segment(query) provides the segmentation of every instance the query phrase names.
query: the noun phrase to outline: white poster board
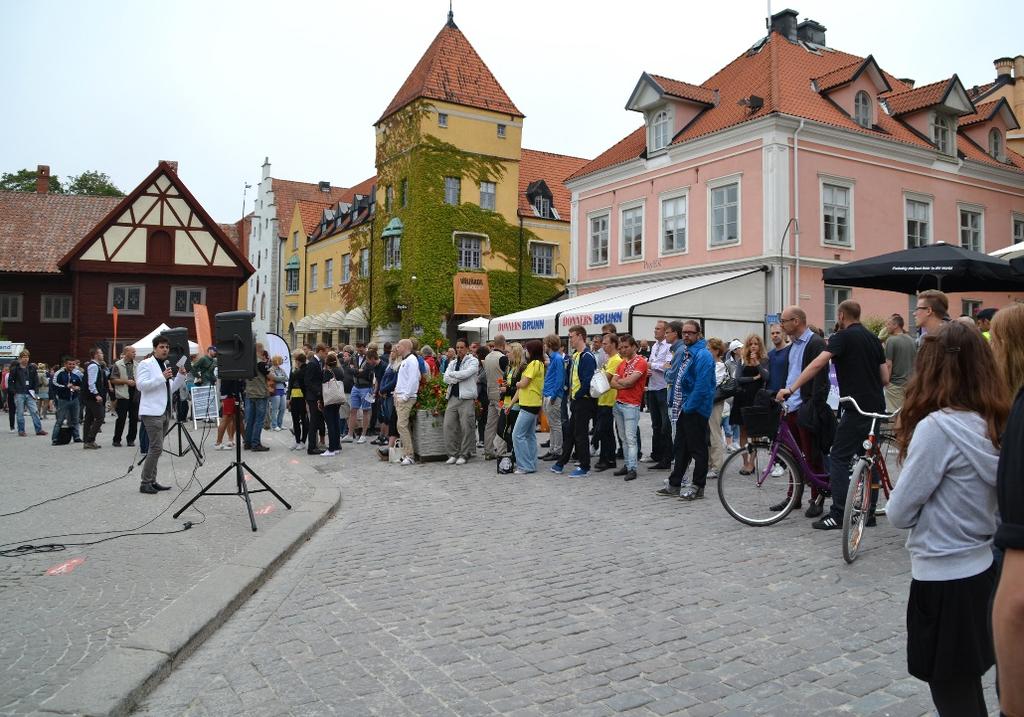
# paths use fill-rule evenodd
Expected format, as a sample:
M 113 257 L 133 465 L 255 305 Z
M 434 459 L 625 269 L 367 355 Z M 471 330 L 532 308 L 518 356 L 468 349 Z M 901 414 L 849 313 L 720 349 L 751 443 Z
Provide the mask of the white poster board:
M 219 398 L 216 385 L 202 386 L 195 386 L 191 389 L 193 418 L 194 428 L 198 430 L 198 421 L 203 420 L 211 419 L 216 420 L 219 418 Z

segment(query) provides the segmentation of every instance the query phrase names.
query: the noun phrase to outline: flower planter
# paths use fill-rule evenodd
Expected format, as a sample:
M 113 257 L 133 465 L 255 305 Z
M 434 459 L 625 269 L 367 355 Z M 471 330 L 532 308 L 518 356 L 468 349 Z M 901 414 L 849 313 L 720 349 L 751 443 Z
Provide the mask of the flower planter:
M 431 412 L 423 410 L 416 410 L 412 422 L 413 443 L 415 454 L 418 458 L 427 460 L 447 457 L 444 437 L 443 424 L 444 417 L 443 412 L 435 416 Z

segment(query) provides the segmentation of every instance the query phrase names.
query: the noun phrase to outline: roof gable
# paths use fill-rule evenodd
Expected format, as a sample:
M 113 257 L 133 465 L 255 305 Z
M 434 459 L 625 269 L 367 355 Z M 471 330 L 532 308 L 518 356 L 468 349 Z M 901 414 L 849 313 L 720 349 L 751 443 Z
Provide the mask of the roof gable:
M 892 87 L 887 80 L 884 74 L 871 54 L 860 61 L 856 61 L 818 77 L 813 80 L 819 92 L 827 93 L 856 81 L 859 77 L 866 74 L 870 78 L 879 94 L 892 91 Z
M 59 261 L 59 267 L 64 268 L 73 263 L 94 261 L 106 264 L 112 262 L 138 264 L 140 271 L 152 264 L 153 257 L 149 256 L 148 236 L 151 229 L 159 228 L 168 234 L 173 245 L 173 264 L 218 268 L 224 270 L 237 269 L 247 277 L 254 270 L 236 244 L 225 233 L 223 228 L 211 218 L 179 178 L 171 163 L 161 161 L 151 173 L 73 246 Z
M 542 180 L 551 194 L 552 204 L 560 220 L 568 222 L 571 212 L 571 195 L 564 182 L 574 173 L 588 163 L 586 159 L 523 148 L 521 155 L 519 171 L 518 215 L 533 218 L 536 214 L 528 198 L 528 191 L 531 185 Z
M 975 113 L 959 117 L 958 126 L 962 128 L 991 121 L 998 114 L 1009 129 L 1019 129 L 1020 125 L 1016 119 L 1009 104 L 1005 98 L 999 98 L 998 100 L 977 104 Z
M 706 107 L 713 107 L 716 102 L 716 95 L 715 91 L 702 86 L 696 85 L 649 73 L 643 72 L 626 105 L 626 109 L 643 112 L 666 99 L 671 99 L 689 102 Z
M 449 16 L 449 20 L 432 42 L 376 123 L 378 124 L 416 99 L 424 98 L 498 112 L 516 117 L 523 116 L 465 36 Z
M 966 115 L 975 112 L 975 107 L 958 77 L 955 73 L 951 78 L 905 91 L 888 95 L 885 99 L 890 114 L 898 117 L 932 107 L 939 107 L 953 114 Z

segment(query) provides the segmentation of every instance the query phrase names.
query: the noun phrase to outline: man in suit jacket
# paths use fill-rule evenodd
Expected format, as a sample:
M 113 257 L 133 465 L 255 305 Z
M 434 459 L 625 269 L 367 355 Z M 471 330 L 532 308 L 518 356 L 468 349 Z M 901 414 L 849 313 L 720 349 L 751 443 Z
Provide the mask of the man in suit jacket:
M 153 339 L 153 354 L 139 364 L 135 374 L 135 385 L 140 394 L 139 415 L 147 434 L 149 446 L 141 477 L 140 492 L 151 495 L 170 487 L 159 484 L 156 479 L 157 464 L 162 451 L 162 444 L 169 422 L 172 394 L 184 385 L 186 376 L 184 367 L 174 368 L 167 360 L 170 346 L 167 336 L 160 334 Z
M 318 437 L 324 424 L 323 405 L 323 373 L 326 362 L 328 350 L 326 344 L 318 343 L 315 352 L 308 360 L 304 372 L 305 385 L 304 392 L 304 397 L 307 403 L 309 417 L 308 444 L 307 452 L 311 455 L 318 455 L 325 452 L 318 447 Z

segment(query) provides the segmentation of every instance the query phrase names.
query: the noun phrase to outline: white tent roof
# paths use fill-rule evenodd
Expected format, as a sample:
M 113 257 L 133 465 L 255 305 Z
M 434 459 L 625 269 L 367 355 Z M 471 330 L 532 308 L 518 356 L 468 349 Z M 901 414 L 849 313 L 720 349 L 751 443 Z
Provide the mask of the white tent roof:
M 1002 258 L 1008 260 L 1022 256 L 1024 256 L 1024 243 L 1018 243 L 990 252 L 989 251 L 989 256 Z
M 346 313 L 344 310 L 339 310 L 330 315 L 327 320 L 325 327 L 327 329 L 340 329 L 344 327 L 344 321 Z
M 143 338 L 130 345 L 138 351 L 148 353 L 152 351 L 152 341 L 155 336 L 171 328 L 163 322 L 160 325 Z M 188 341 L 190 354 L 194 355 L 199 353 L 199 345 L 190 340 Z
M 367 327 L 369 323 L 365 310 L 361 307 L 355 307 L 344 317 L 343 326 L 351 328 L 356 328 Z
M 761 324 L 764 314 L 764 284 L 761 268 L 748 268 L 733 271 L 682 278 L 617 286 L 492 319 L 490 323 L 490 335 L 504 334 L 506 338 L 540 338 L 551 332 L 565 336 L 572 325 L 581 325 L 590 333 L 599 333 L 603 324 L 615 324 L 617 332 L 631 331 L 640 337 L 653 334 L 653 325 L 659 319 L 688 317 Z M 731 282 L 729 287 L 717 286 L 724 282 Z
M 308 332 L 311 328 L 311 323 L 312 317 L 308 316 L 304 316 L 296 325 L 295 328 L 297 331 Z
M 309 330 L 327 330 L 327 322 L 330 315 L 326 312 L 322 312 L 310 318 Z
M 490 325 L 490 320 L 482 316 L 462 323 L 458 325 L 458 328 L 463 331 L 476 331 L 474 332 L 486 331 Z

